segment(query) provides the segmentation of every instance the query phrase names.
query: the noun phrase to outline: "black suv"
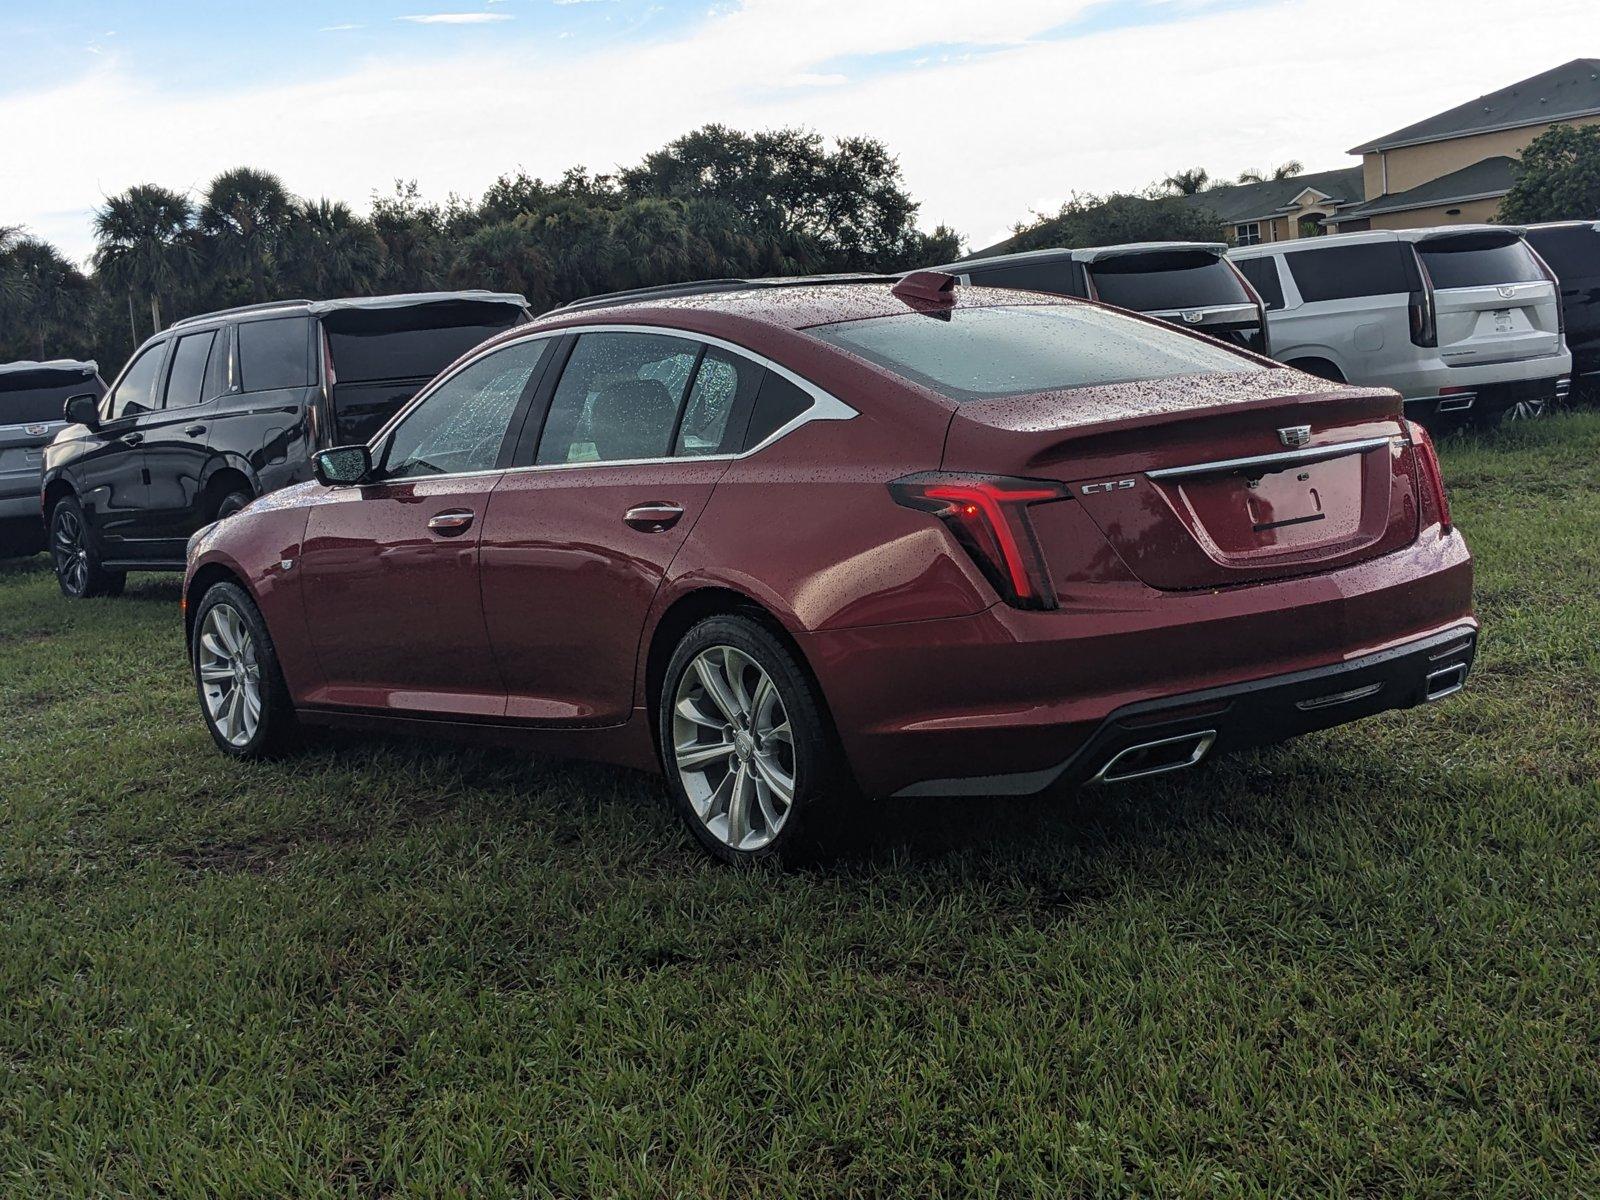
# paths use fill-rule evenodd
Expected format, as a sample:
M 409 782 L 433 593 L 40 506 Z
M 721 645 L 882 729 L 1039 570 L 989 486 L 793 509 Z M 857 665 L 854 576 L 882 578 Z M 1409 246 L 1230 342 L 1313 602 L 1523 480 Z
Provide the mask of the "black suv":
M 1525 237 L 1558 279 L 1566 339 L 1573 358 L 1572 373 L 1575 385 L 1593 395 L 1600 387 L 1600 221 L 1566 221 L 1526 226 Z
M 531 319 L 525 298 L 516 294 L 465 291 L 320 301 L 290 300 L 183 319 L 142 345 L 101 400 L 87 393 L 66 402 L 67 426 L 45 450 L 42 500 L 58 581 L 69 598 L 118 593 L 128 570 L 182 570 L 188 536 L 270 491 L 311 477 L 310 454 L 319 448 L 367 441 L 402 404 L 459 355 L 496 333 Z
M 1149 242 L 1074 249 L 1055 248 L 963 260 L 936 269 L 958 276 L 962 283 L 1044 292 L 1099 301 L 1144 314 L 1215 337 L 1263 355 L 1269 353 L 1265 309 L 1260 296 L 1226 256 L 1227 246 L 1221 243 Z
M 28 360 L 0 364 L 0 558 L 37 554 L 46 545 L 40 507 L 43 449 L 63 427 L 64 401 L 75 394 L 103 395 L 105 387 L 94 361 L 62 360 L 37 362 Z

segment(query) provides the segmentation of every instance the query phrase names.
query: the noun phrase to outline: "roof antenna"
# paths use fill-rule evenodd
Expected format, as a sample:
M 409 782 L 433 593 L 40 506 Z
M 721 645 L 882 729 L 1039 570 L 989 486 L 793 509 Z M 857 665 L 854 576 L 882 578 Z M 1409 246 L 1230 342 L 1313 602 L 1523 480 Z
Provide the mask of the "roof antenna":
M 891 288 L 891 293 L 902 300 L 915 301 L 946 308 L 954 307 L 956 300 L 955 290 L 958 280 L 956 276 L 944 272 L 932 270 L 919 270 L 907 274 Z

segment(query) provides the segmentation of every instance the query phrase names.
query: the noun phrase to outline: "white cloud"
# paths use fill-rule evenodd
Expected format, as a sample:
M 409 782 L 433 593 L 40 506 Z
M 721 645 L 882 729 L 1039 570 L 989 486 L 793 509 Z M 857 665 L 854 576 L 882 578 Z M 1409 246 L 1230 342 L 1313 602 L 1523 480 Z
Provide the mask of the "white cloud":
M 478 193 L 500 173 L 520 167 L 551 179 L 575 163 L 606 171 L 708 121 L 752 129 L 798 123 L 828 135 L 866 134 L 882 138 L 898 156 L 925 226 L 950 223 L 979 247 L 1003 236 L 1010 224 L 1078 192 L 1141 187 L 1179 167 L 1201 164 L 1220 176 L 1297 157 L 1312 171 L 1356 164 L 1347 147 L 1569 59 L 1572 32 L 1591 20 L 1591 0 L 1547 0 L 1506 23 L 1502 0 L 1343 0 L 1336 24 L 1317 0 L 1288 0 L 1251 11 L 1200 11 L 1180 23 L 1115 30 L 1066 41 L 1031 40 L 1092 6 L 1092 0 L 1026 0 L 978 5 L 961 0 L 754 0 L 735 12 L 718 12 L 670 39 L 577 50 L 582 40 L 509 45 L 499 52 L 367 62 L 329 79 L 208 93 L 179 89 L 110 55 L 46 90 L 0 95 L 0 129 L 50 129 L 43 152 L 0 156 L 0 224 L 25 222 L 79 258 L 90 249 L 89 222 L 66 218 L 141 180 L 197 189 L 219 170 L 245 163 L 275 170 L 296 192 L 364 204 L 372 191 L 413 176 L 431 197 Z M 874 74 L 863 58 L 836 82 L 840 57 L 929 52 L 929 63 Z M 938 45 L 983 46 L 959 61 L 940 59 Z M 1418 46 L 1438 70 L 1417 70 Z M 828 86 L 788 86 L 810 75 Z
M 399 16 L 396 20 L 418 24 L 461 25 L 478 24 L 511 20 L 511 15 L 486 12 L 454 12 Z
M 340 32 L 357 30 L 363 28 L 362 25 L 354 23 L 342 23 L 319 28 L 319 32 Z

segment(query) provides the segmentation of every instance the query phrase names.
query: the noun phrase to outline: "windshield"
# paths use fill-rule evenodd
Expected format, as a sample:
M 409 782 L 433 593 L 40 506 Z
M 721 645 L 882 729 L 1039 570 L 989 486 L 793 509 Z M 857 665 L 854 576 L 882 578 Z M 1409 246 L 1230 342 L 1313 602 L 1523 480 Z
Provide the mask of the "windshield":
M 1254 303 L 1236 275 L 1222 259 L 1202 251 L 1123 256 L 1093 263 L 1088 267 L 1100 300 L 1137 311 L 1153 311 L 1214 306 L 1231 306 Z
M 1507 241 L 1502 236 L 1492 241 L 1475 237 L 1436 242 L 1423 242 L 1417 248 L 1435 289 L 1446 289 L 1538 281 L 1545 278 L 1528 247 L 1520 238 Z
M 913 313 L 825 325 L 809 330 L 810 334 L 958 401 L 1124 382 L 1196 375 L 1253 373 L 1267 368 L 1219 346 L 1166 327 L 1087 305 L 1042 305 L 1021 307 L 1000 306 L 955 310 L 936 316 Z

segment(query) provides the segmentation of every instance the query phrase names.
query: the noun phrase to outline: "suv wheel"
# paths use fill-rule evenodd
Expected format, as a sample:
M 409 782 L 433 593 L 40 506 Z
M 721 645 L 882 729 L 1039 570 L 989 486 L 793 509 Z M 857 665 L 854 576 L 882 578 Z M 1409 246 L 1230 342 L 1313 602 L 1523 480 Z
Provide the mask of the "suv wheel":
M 215 520 L 222 520 L 232 515 L 250 503 L 253 498 L 248 492 L 240 491 L 235 491 L 224 496 L 216 508 L 215 515 Z
M 844 777 L 841 759 L 816 689 L 788 649 L 762 625 L 741 615 L 708 617 L 690 629 L 679 643 L 666 670 L 659 702 L 659 734 L 664 769 L 681 818 L 700 843 L 724 862 L 740 863 L 784 854 L 814 825 Z
M 60 591 L 70 599 L 120 595 L 125 585 L 126 573 L 108 570 L 104 566 L 96 539 L 77 497 L 67 496 L 58 501 L 50 511 L 49 546 Z
M 206 591 L 196 611 L 190 648 L 191 660 L 202 713 L 214 740 L 224 752 L 243 758 L 262 758 L 284 747 L 294 730 L 294 714 L 270 636 L 255 604 L 238 585 L 221 581 Z

